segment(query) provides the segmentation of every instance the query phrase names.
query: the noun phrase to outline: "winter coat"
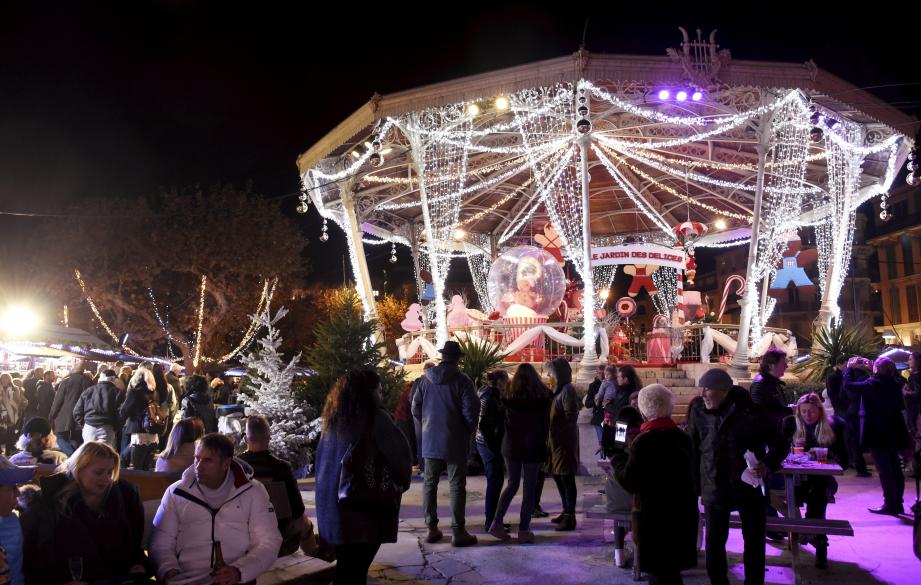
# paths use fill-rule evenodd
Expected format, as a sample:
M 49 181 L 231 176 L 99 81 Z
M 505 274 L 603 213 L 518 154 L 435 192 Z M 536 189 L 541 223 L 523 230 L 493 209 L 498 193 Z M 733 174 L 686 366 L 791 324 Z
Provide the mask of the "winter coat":
M 32 377 L 28 377 L 22 382 L 23 394 L 26 401 L 26 406 L 22 417 L 22 421 L 26 421 L 33 417 L 37 416 L 38 398 L 37 389 L 38 383 L 42 380 Z
M 907 449 L 911 444 L 909 434 L 902 412 L 904 405 L 901 382 L 895 378 L 886 376 L 880 377 L 874 376 L 862 381 L 854 381 L 857 376 L 852 368 L 845 371 L 844 384 L 849 395 L 855 395 L 862 399 L 864 415 L 862 438 L 862 447 L 869 449 Z
M 195 443 L 187 443 L 182 445 L 172 457 L 168 458 L 164 458 L 162 453 L 156 458 L 154 470 L 158 472 L 178 473 L 182 473 L 194 463 L 194 457 Z
M 918 416 L 921 415 L 921 372 L 913 372 L 909 377 L 907 385 L 903 388 L 904 400 L 907 414 L 909 430 L 914 433 L 918 432 L 917 423 Z
M 587 408 L 592 408 L 592 417 L 590 423 L 595 426 L 601 425 L 604 419 L 604 411 L 603 407 L 597 406 L 595 400 L 602 384 L 602 380 L 596 379 L 592 381 L 588 388 L 583 404 Z
M 149 548 L 150 556 L 156 565 L 158 578 L 162 580 L 166 573 L 174 569 L 184 574 L 205 574 L 211 572 L 213 544 L 215 540 L 220 540 L 224 562 L 239 569 L 242 583 L 254 580 L 271 567 L 276 559 L 282 538 L 278 530 L 276 517 L 266 489 L 260 482 L 251 479 L 252 473 L 248 465 L 235 459 L 231 463 L 229 472 L 232 476 L 233 486 L 229 496 L 217 510 L 212 510 L 207 504 L 193 468 L 186 469 L 180 480 L 170 486 L 164 494 L 154 519 Z
M 82 428 L 76 424 L 73 414 L 74 407 L 85 389 L 93 385 L 92 381 L 81 372 L 72 372 L 59 383 L 50 409 L 49 418 L 52 422 L 55 431 L 58 435 L 70 431 L 78 431 Z
M 708 411 L 701 397 L 695 398 L 689 405 L 687 431 L 692 440 L 694 457 L 693 468 L 695 486 L 705 505 L 733 506 L 753 495 L 755 488 L 742 481 L 741 476 L 747 467 L 743 454 L 749 450 L 773 472 L 778 469 L 789 450 L 776 424 L 762 407 L 755 404 L 746 390 L 734 385 L 720 408 Z
M 692 463 L 693 459 L 693 445 L 687 434 L 675 427 L 668 429 L 657 429 L 641 432 L 633 441 L 628 453 L 622 451 L 611 458 L 617 479 L 626 490 L 634 494 L 633 534 L 638 546 L 641 570 L 650 573 L 662 573 L 680 571 L 697 565 L 697 534 L 699 515 Z
M 828 398 L 832 405 L 836 416 L 844 417 L 848 407 L 847 396 L 843 389 L 843 372 L 835 368 L 830 372 L 825 385 Z
M 869 375 L 866 371 L 860 368 L 846 368 L 842 375 L 842 390 L 846 398 L 847 406 L 845 414 L 845 418 L 852 421 L 859 418 L 863 414 L 862 395 L 862 387 L 853 383 L 868 380 Z
M 5 388 L 0 388 L 0 401 L 2 401 L 2 411 L 5 416 L 0 422 L 5 426 L 18 429 L 22 420 L 22 414 L 24 413 L 26 405 L 26 400 L 22 390 L 14 385 L 10 385 Z
M 579 465 L 579 435 L 577 422 L 580 405 L 574 388 L 571 384 L 567 384 L 554 393 L 550 411 L 550 425 L 548 446 L 550 455 L 549 468 L 550 473 L 554 475 L 574 475 L 578 473 Z
M 792 414 L 792 410 L 788 404 L 784 389 L 786 384 L 774 375 L 767 373 L 756 376 L 751 385 L 750 390 L 751 398 L 754 403 L 762 407 L 771 418 L 779 430 L 784 418 Z
M 88 388 L 82 393 L 75 406 L 73 413 L 76 424 L 81 428 L 86 424 L 95 427 L 110 426 L 114 428 L 119 428 L 118 390 L 111 382 L 105 381 Z
M 400 397 L 396 408 L 394 417 L 397 422 L 412 421 L 411 402 L 411 398 L 414 382 L 408 382 Z
M 182 400 L 182 418 L 198 418 L 202 420 L 206 434 L 209 433 L 217 432 L 217 417 L 214 406 L 209 393 L 206 391 L 193 393 L 187 396 Z
M 35 416 L 43 417 L 47 420 L 51 420 L 50 414 L 55 395 L 55 387 L 50 383 L 43 380 L 36 385 L 37 404 Z
M 480 404 L 473 384 L 469 377 L 461 371 L 455 362 L 442 362 L 441 364 L 426 371 L 412 404 L 413 417 L 422 422 L 422 456 L 426 458 L 438 459 L 459 463 L 467 460 L 471 437 L 476 428 Z
M 29 585 L 58 585 L 72 581 L 68 566 L 68 558 L 76 556 L 83 557 L 83 581 L 92 583 L 125 577 L 132 566 L 139 565 L 151 568 L 141 546 L 144 528 L 144 512 L 137 488 L 122 479 L 114 482 L 106 497 L 101 515 L 91 511 L 84 503 L 78 492 L 73 497 L 65 497 L 64 488 L 74 489 L 76 483 L 65 473 L 40 478 L 41 491 L 33 494 L 22 515 L 24 539 L 24 570 Z
M 632 393 L 638 390 L 631 382 L 623 385 L 618 385 L 611 383 L 614 387 L 613 393 L 608 391 L 602 400 L 611 400 L 604 408 L 604 411 L 609 413 L 613 419 L 616 419 L 619 412 L 624 406 L 628 406 L 630 397 Z M 602 383 L 602 390 L 605 390 L 605 383 Z
M 316 509 L 318 529 L 324 540 L 334 545 L 345 544 L 396 542 L 399 517 L 399 510 L 378 509 L 372 512 L 338 504 L 338 492 L 342 458 L 353 441 L 357 440 L 365 429 L 349 429 L 342 434 L 329 430 L 322 434 L 316 454 Z M 411 480 L 412 455 L 405 437 L 384 409 L 380 407 L 375 413 L 373 425 L 373 444 L 377 446 L 387 463 L 395 482 L 408 488 Z
M 476 442 L 486 446 L 495 454 L 500 453 L 505 427 L 505 415 L 498 389 L 494 387 L 485 386 L 478 391 L 480 411 L 476 434 Z
M 123 428 L 123 432 L 128 436 L 134 434 L 147 432 L 144 428 L 144 416 L 148 409 L 148 405 L 150 401 L 154 400 L 155 393 L 147 389 L 146 385 L 142 384 L 128 390 L 126 398 L 119 408 L 119 423 Z
M 542 400 L 503 400 L 504 414 L 504 432 L 501 450 L 503 457 L 516 461 L 527 463 L 544 463 L 548 457 L 547 445 L 550 428 L 550 405 L 552 397 L 548 390 Z

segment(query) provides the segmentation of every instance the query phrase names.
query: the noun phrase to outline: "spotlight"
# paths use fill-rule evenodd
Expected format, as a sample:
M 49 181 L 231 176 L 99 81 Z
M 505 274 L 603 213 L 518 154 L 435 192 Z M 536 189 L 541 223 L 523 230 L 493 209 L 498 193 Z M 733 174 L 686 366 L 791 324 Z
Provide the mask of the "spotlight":
M 725 219 L 721 218 L 719 218 L 714 222 L 714 226 L 719 230 L 723 230 L 727 228 L 727 223 Z
M 686 100 L 688 96 L 687 92 L 682 90 L 676 93 L 676 100 L 682 102 Z
M 464 240 L 466 237 L 466 232 L 462 229 L 459 228 L 455 230 L 454 235 L 454 239 L 457 240 Z
M 475 116 L 479 114 L 480 110 L 479 106 L 476 104 L 470 104 L 467 108 L 466 112 L 468 116 L 472 116 L 471 117 Z
M 38 317 L 34 311 L 27 307 L 20 305 L 16 305 L 7 308 L 0 317 L 0 330 L 14 337 L 22 337 L 29 334 L 35 329 L 38 324 Z
M 667 89 L 663 89 L 658 92 L 658 98 L 661 100 L 668 100 L 670 97 L 670 93 Z
M 701 91 L 694 91 L 691 97 L 692 101 L 696 102 L 701 100 L 703 95 Z
M 496 109 L 500 111 L 504 111 L 509 109 L 510 105 L 508 98 L 504 96 L 500 96 L 496 98 L 494 104 Z

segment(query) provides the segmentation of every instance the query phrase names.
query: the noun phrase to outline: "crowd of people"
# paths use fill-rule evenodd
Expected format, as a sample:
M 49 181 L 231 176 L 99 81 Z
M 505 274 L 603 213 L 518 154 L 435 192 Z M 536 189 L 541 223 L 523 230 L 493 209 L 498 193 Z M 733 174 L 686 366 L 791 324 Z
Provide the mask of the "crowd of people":
M 570 363 L 562 357 L 544 364 L 541 372 L 529 363 L 488 372 L 480 389 L 460 369 L 461 345 L 448 341 L 439 364 L 429 363 L 403 394 L 394 419 L 383 406 L 380 377 L 373 371 L 352 371 L 335 382 L 324 403 L 322 433 L 315 457 L 317 525 L 338 560 L 336 583 L 363 583 L 381 544 L 396 541 L 402 494 L 409 488 L 415 464 L 423 478 L 422 507 L 428 543 L 444 540 L 438 513 L 438 486 L 443 473 L 449 481 L 451 544 L 457 548 L 478 544 L 477 531 L 510 542 L 514 533 L 506 518 L 521 491 L 515 540 L 522 545 L 536 542 L 530 520 L 548 515 L 540 506 L 543 484 L 552 475 L 562 506 L 552 521 L 557 531 L 575 531 L 580 463 L 578 419 L 580 408 L 590 408 L 599 446 L 614 469 L 604 487 L 608 510 L 632 514 L 632 533 L 641 568 L 654 584 L 682 583 L 681 572 L 696 565 L 701 516 L 705 527 L 706 570 L 712 583 L 728 583 L 726 549 L 731 514 L 738 511 L 744 543 L 745 583 L 763 584 L 768 517 L 788 510 L 775 473 L 790 453 L 825 457 L 868 476 L 864 451 L 870 452 L 882 485 L 883 501 L 874 514 L 903 513 L 903 460 L 911 458 L 921 419 L 921 354 L 911 356 L 912 374 L 906 382 L 888 358 L 842 360 L 828 377 L 825 397 L 808 392 L 790 406 L 784 390 L 785 354 L 768 350 L 749 390 L 736 385 L 725 369 L 713 368 L 700 377 L 701 395 L 690 403 L 683 427 L 674 422 L 675 395 L 660 383 L 643 387 L 633 367 L 604 365 L 581 400 L 575 390 Z M 136 370 L 101 367 L 90 377 L 80 365 L 54 386 L 54 374 L 33 370 L 18 386 L 8 374 L 0 376 L 3 440 L 11 459 L 0 458 L 0 573 L 5 565 L 15 585 L 142 581 L 155 579 L 179 585 L 252 583 L 278 556 L 319 547 L 289 464 L 270 454 L 270 422 L 254 415 L 246 421 L 246 452 L 236 456 L 234 441 L 218 432 L 214 400 L 223 385 L 194 374 L 181 378 L 178 371 L 142 363 Z M 136 487 L 119 476 L 124 468 L 178 474 L 161 499 L 149 537 L 145 536 L 143 507 Z M 806 505 L 805 518 L 822 519 L 838 485 L 831 476 L 809 476 L 796 487 L 796 505 Z M 468 461 L 476 452 L 486 475 L 485 524 L 472 531 L 466 521 Z M 23 465 L 56 466 L 56 473 L 41 475 L 36 486 L 21 489 Z M 631 557 L 624 527 L 615 530 L 615 563 L 627 567 Z M 827 567 L 827 537 L 812 537 L 818 567 Z M 282 499 L 270 497 L 266 485 L 282 486 Z

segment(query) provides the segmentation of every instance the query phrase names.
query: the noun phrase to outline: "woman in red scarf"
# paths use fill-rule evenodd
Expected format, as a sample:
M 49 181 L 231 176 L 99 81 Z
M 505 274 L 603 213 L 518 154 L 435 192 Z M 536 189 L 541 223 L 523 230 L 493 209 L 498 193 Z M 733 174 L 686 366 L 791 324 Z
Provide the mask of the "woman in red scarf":
M 645 387 L 639 392 L 638 407 L 645 421 L 640 432 L 622 453 L 615 454 L 611 460 L 617 479 L 626 490 L 634 495 L 633 520 L 633 535 L 639 553 L 640 569 L 649 574 L 651 585 L 682 584 L 681 571 L 697 565 L 697 547 L 698 507 L 692 472 L 692 444 L 690 438 L 680 430 L 671 418 L 674 406 L 674 394 L 663 385 L 654 384 Z

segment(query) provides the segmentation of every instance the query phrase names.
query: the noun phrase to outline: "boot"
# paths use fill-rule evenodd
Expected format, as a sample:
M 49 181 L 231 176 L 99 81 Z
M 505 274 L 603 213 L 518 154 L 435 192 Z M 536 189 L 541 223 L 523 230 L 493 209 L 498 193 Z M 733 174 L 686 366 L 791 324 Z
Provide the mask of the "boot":
M 440 541 L 443 537 L 443 532 L 436 527 L 429 527 L 428 531 L 425 539 L 427 543 L 434 543 Z
M 476 536 L 469 534 L 466 530 L 462 529 L 455 532 L 452 541 L 452 547 L 465 547 L 474 545 L 478 543 Z
M 576 520 L 574 514 L 564 514 L 561 520 L 554 529 L 557 531 L 570 531 L 575 530 L 576 526 Z
M 500 540 L 505 541 L 510 540 L 510 536 L 508 532 L 502 524 L 498 524 L 494 521 L 488 531 L 489 534 Z
M 563 511 L 558 516 L 551 518 L 551 522 L 555 524 L 560 524 L 558 523 L 562 522 L 566 515 Z
M 519 529 L 518 534 L 518 540 L 519 544 L 532 544 L 535 540 L 535 536 L 533 532 L 529 530 L 523 530 Z
M 821 569 L 828 569 L 827 550 L 827 543 L 821 544 L 817 543 L 815 547 L 816 552 L 815 555 L 815 567 Z
M 540 505 L 536 505 L 534 509 L 531 514 L 532 518 L 543 518 L 549 516 L 548 512 L 543 511 Z

